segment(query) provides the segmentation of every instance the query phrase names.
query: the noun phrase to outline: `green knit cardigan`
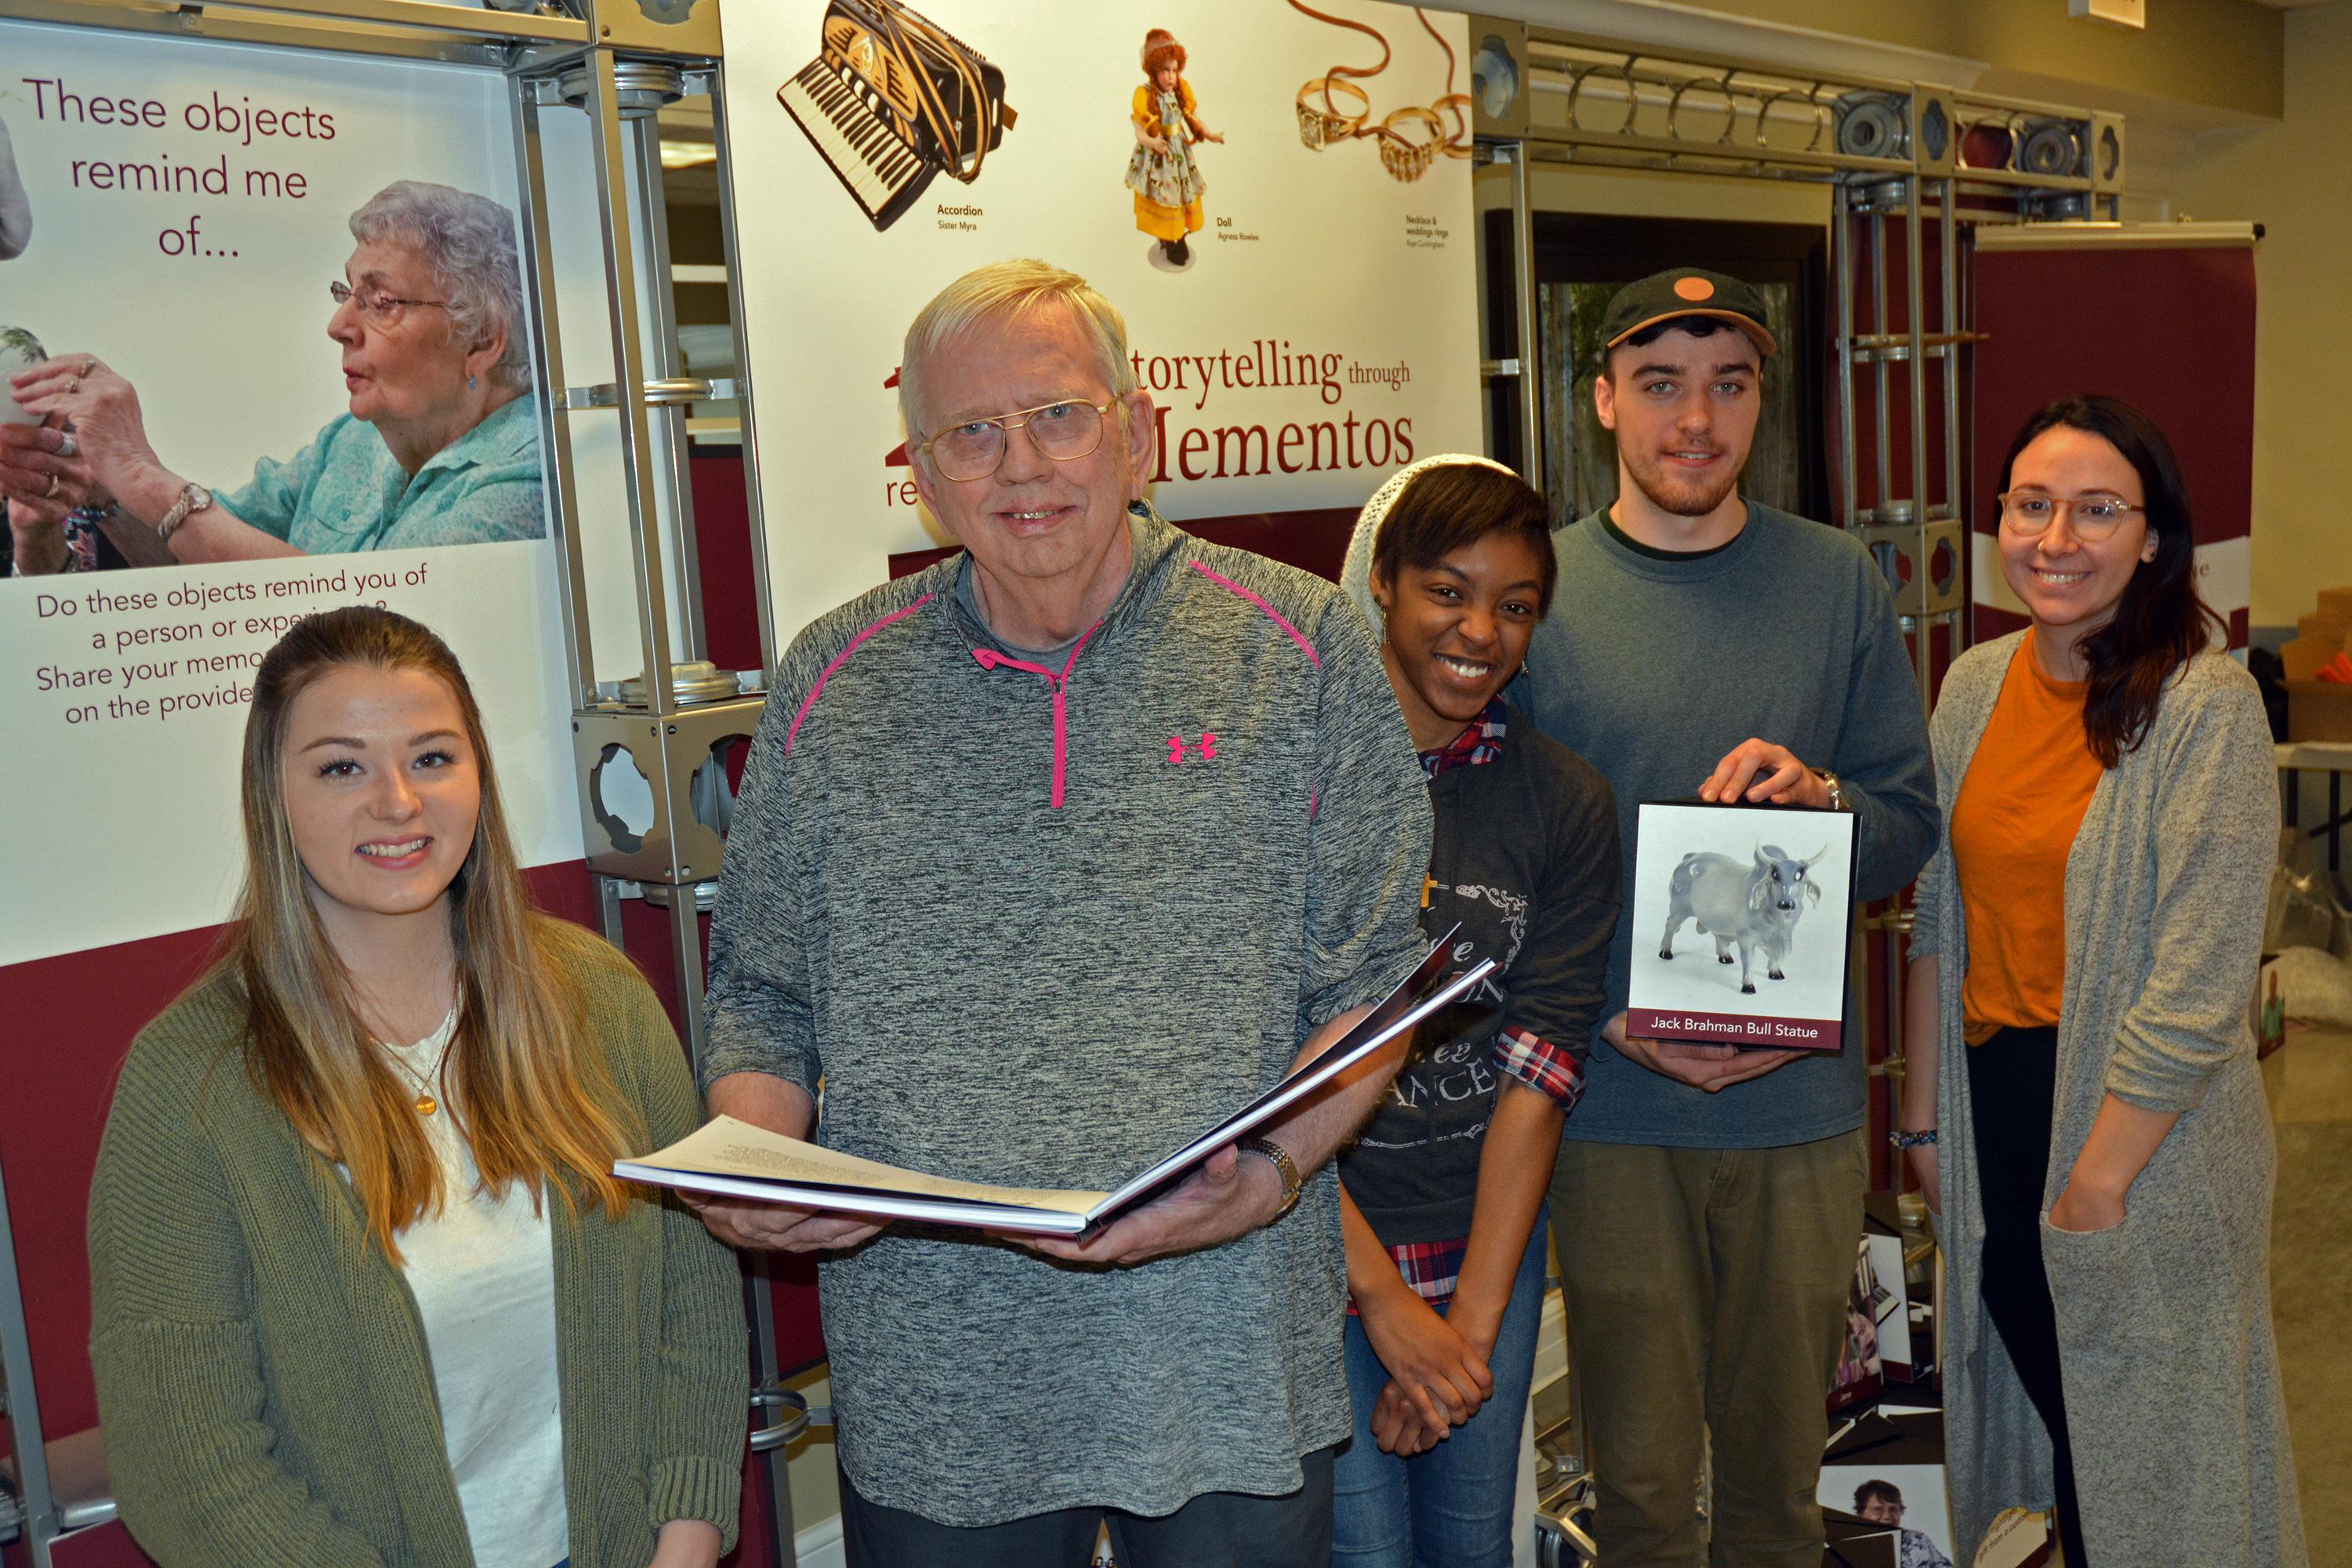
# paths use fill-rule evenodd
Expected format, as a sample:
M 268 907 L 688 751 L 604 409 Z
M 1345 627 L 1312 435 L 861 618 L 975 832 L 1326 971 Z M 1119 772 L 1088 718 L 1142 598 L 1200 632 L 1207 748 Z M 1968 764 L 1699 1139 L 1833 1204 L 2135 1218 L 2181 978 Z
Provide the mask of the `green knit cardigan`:
M 363 1212 L 335 1166 L 309 1149 L 248 1076 L 239 1053 L 245 1010 L 239 984 L 215 974 L 163 1013 L 135 1040 L 115 1092 L 94 1179 L 88 1229 L 93 1286 L 92 1358 L 115 1494 L 124 1523 L 162 1568 L 470 1568 L 474 1562 L 440 1424 L 431 1363 L 415 1301 L 401 1272 L 371 1239 Z M 646 1568 L 662 1522 L 696 1518 L 734 1539 L 747 1424 L 748 1352 L 734 1260 L 688 1210 L 646 1197 L 616 1224 L 551 1201 L 571 1568 Z M 655 1147 L 684 1136 L 700 1118 L 689 1070 L 665 1015 L 635 968 L 609 946 L 583 942 L 571 954 L 622 1093 L 638 1108 Z

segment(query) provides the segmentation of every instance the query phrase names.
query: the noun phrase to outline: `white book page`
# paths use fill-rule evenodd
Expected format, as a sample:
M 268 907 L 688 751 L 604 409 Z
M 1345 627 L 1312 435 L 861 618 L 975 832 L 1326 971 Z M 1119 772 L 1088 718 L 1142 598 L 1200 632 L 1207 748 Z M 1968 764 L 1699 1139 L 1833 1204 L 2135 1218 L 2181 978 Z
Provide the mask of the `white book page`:
M 979 1228 L 1062 1235 L 1079 1235 L 1088 1223 L 1083 1215 L 1024 1206 L 1015 1207 L 944 1199 L 929 1199 L 867 1191 L 799 1185 L 782 1182 L 664 1169 L 622 1161 L 614 1169 L 623 1178 L 677 1189 L 788 1205 L 811 1209 Z
M 770 1182 L 798 1183 L 877 1193 L 1083 1215 L 1104 1198 L 1102 1192 L 1006 1187 L 934 1176 L 839 1152 L 721 1115 L 677 1142 L 627 1164 L 650 1172 L 677 1171 Z
M 1116 1192 L 1017 1188 L 934 1176 L 839 1152 L 721 1115 L 669 1147 L 614 1167 L 625 1179 L 831 1209 L 973 1225 L 1060 1231 L 1076 1229 L 1116 1213 L 1160 1183 L 1260 1125 L 1472 987 L 1496 967 L 1491 958 L 1450 979 L 1442 978 L 1453 932 L 1432 947 L 1419 966 L 1342 1037 L 1240 1110 L 1122 1184 Z

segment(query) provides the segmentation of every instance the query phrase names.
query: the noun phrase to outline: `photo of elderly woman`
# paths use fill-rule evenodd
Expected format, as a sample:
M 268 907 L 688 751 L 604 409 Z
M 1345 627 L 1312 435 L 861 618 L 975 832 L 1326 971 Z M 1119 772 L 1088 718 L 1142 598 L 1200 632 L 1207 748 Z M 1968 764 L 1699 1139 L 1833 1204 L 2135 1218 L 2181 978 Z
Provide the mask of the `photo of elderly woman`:
M 1906 1509 L 1900 1489 L 1888 1480 L 1874 1479 L 1864 1481 L 1855 1491 L 1853 1512 L 1861 1519 L 1895 1528 L 1899 1533 L 1898 1568 L 1953 1568 L 1951 1561 L 1929 1534 L 1918 1530 L 1903 1528 Z
M 290 460 L 264 458 L 244 487 L 219 494 L 165 463 L 149 443 L 137 388 L 112 366 L 88 352 L 61 352 L 9 377 L 14 402 L 44 423 L 0 431 L 0 499 L 8 502 L 14 572 L 24 576 L 70 569 L 76 559 L 52 519 L 62 509 L 100 510 L 106 536 L 131 565 L 186 563 L 541 538 L 545 531 L 540 447 L 514 217 L 496 202 L 445 185 L 404 180 L 385 187 L 351 216 L 355 247 L 331 293 L 327 335 L 338 344 L 347 405 Z

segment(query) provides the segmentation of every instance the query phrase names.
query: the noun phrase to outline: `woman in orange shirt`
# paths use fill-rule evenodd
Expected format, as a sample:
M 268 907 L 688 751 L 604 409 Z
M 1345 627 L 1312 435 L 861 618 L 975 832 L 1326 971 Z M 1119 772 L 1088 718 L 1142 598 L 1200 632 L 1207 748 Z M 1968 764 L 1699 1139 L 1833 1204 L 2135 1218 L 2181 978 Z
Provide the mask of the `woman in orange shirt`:
M 1903 1145 L 1939 1218 L 1949 1280 L 1944 1326 L 1948 1479 L 1963 1559 L 2001 1507 L 2053 1505 L 2069 1568 L 2169 1563 L 2268 1567 L 2305 1562 L 2269 1312 L 2267 1242 L 2274 1149 L 2246 1016 L 2257 963 L 2278 806 L 2267 722 L 2252 679 L 2220 648 L 2221 621 L 2197 595 L 2188 498 L 2169 444 L 2144 413 L 2114 398 L 2079 395 L 2049 405 L 2025 424 L 2004 463 L 1999 542 L 2002 576 L 2032 617 L 2028 630 L 1969 650 L 1946 676 L 1931 729 L 1947 836 L 1921 879 L 1906 1009 Z

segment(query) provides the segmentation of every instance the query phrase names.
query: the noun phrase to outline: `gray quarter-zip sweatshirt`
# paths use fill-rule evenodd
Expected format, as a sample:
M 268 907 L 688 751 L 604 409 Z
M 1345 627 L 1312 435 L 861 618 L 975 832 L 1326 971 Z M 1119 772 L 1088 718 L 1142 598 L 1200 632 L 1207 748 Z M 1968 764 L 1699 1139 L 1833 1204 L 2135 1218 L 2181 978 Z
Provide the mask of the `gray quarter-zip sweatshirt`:
M 957 602 L 961 556 L 868 594 L 811 625 L 785 657 L 752 749 L 713 923 L 708 1079 L 755 1069 L 824 1093 L 819 1139 L 831 1148 L 947 1175 L 1022 1185 L 1109 1189 L 1244 1102 L 1284 1073 L 1312 1027 L 1394 985 L 1424 952 L 1415 916 L 1432 833 L 1426 786 L 1369 627 L 1336 586 L 1265 559 L 1191 539 L 1149 513 L 1132 518 L 1136 564 L 1118 601 L 1055 668 L 1005 647 Z M 962 1527 L 1087 1504 L 1160 1515 L 1207 1491 L 1282 1494 L 1302 1484 L 1297 1457 L 1344 1439 L 1350 1425 L 1340 1352 L 1345 1277 L 1334 1182 L 1318 1175 L 1293 1215 L 1222 1247 L 1120 1270 L 1070 1268 L 999 1244 L 899 1227 L 820 1268 L 843 1468 L 867 1499 Z

